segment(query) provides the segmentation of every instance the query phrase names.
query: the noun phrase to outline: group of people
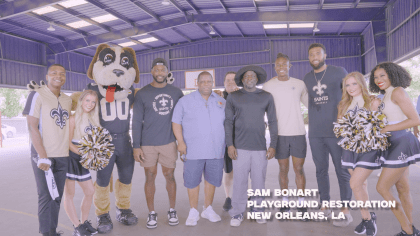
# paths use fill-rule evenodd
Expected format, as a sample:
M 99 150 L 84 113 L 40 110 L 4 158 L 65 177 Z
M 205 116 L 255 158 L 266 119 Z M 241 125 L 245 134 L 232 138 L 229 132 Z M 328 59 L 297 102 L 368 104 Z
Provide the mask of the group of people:
M 222 220 L 212 207 L 215 189 L 224 183 L 226 198 L 223 209 L 230 212 L 230 226 L 240 226 L 246 210 L 248 184 L 254 190 L 264 190 L 268 160 L 275 157 L 279 164 L 279 183 L 281 189 L 288 189 L 289 159 L 291 155 L 297 188 L 303 190 L 307 187 L 304 166 L 307 149 L 305 125 L 301 111 L 301 102 L 308 108 L 309 124 L 308 138 L 316 171 L 317 183 L 321 202 L 330 200 L 329 159 L 331 154 L 339 184 L 341 200 L 351 200 L 352 190 L 357 201 L 368 201 L 367 179 L 374 169 L 382 169 L 376 188 L 386 201 L 397 201 L 397 207 L 392 209 L 403 230 L 397 236 L 420 234 L 413 224 L 412 212 L 413 206 L 409 188 L 408 167 L 420 159 L 420 144 L 414 135 L 406 129 L 420 125 L 420 119 L 410 99 L 404 89 L 410 85 L 411 77 L 401 66 L 388 62 L 378 64 L 370 74 L 369 89 L 362 74 L 358 72 L 349 73 L 343 68 L 325 64 L 327 52 L 323 44 L 315 43 L 308 48 L 309 63 L 314 68 L 301 80 L 288 76 L 292 65 L 287 55 L 279 53 L 274 65 L 277 75 L 266 82 L 267 75 L 263 68 L 256 66 L 245 66 L 237 72 L 227 72 L 224 79 L 225 90 L 222 94 L 213 91 L 214 78 L 207 72 L 200 73 L 197 78 L 198 90 L 184 96 L 181 90 L 167 83 L 168 67 L 164 59 L 158 58 L 153 61 L 151 71 L 154 80 L 134 94 L 134 90 L 126 107 L 133 105 L 132 134 L 133 145 L 124 137 L 113 134 L 113 143 L 120 142 L 109 164 L 104 170 L 98 171 L 98 176 L 111 173 L 116 161 L 114 155 L 134 156 L 128 162 L 138 161 L 144 169 L 145 175 L 144 191 L 149 212 L 146 223 L 147 228 L 157 228 L 157 214 L 154 207 L 155 181 L 159 162 L 166 181 L 169 204 L 167 215 L 169 225 L 178 225 L 179 221 L 175 208 L 177 187 L 174 174 L 178 153 L 183 163 L 183 180 L 188 192 L 190 210 L 185 225 L 194 227 L 201 217 L 214 223 Z M 109 232 L 112 228 L 108 205 L 100 208 L 110 199 L 95 199 L 97 226 L 96 230 L 87 219 L 94 194 L 102 188 L 109 188 L 109 178 L 93 184 L 89 172 L 80 165 L 77 144 L 94 126 L 104 126 L 104 120 L 99 118 L 101 112 L 98 91 L 87 89 L 80 95 L 75 113 L 71 116 L 71 99 L 60 90 L 65 81 L 65 68 L 57 64 L 49 67 L 46 77 L 47 85 L 30 94 L 23 114 L 27 115 L 28 125 L 32 142 L 31 156 L 38 192 L 40 232 L 44 235 L 60 235 L 56 230 L 61 199 L 64 191 L 64 207 L 75 228 L 74 235 L 89 235 Z M 343 150 L 337 143 L 341 140 L 333 133 L 333 123 L 349 112 L 358 112 L 362 107 L 370 111 L 378 110 L 386 115 L 389 122 L 381 132 L 390 132 L 389 141 L 391 145 L 388 150 L 359 153 Z M 115 187 L 122 197 L 117 199 L 117 221 L 128 225 L 137 223 L 137 216 L 129 210 L 131 192 L 124 186 L 131 185 L 132 171 L 130 176 L 123 177 L 124 170 L 119 170 L 119 183 Z M 376 215 L 367 209 L 361 209 L 362 221 L 355 229 L 355 233 L 373 236 L 377 234 Z M 45 172 L 51 167 L 60 196 L 53 200 L 49 193 Z M 84 192 L 81 210 L 81 218 L 77 216 L 73 201 L 76 180 Z M 345 219 L 333 221 L 335 226 L 348 226 L 353 220 L 348 208 L 342 208 Z M 204 205 L 200 215 L 198 204 L 199 191 L 204 175 Z M 270 142 L 267 148 L 265 134 L 267 116 Z M 368 89 L 373 93 L 385 94 L 382 101 L 369 94 Z M 390 190 L 395 184 L 400 201 L 393 196 Z M 255 196 L 251 199 L 259 205 L 264 198 Z M 331 214 L 331 209 L 321 208 L 327 218 Z M 291 208 L 283 207 L 280 212 L 289 212 Z M 307 212 L 307 208 L 298 208 L 298 212 Z M 265 211 L 255 207 L 249 211 Z M 266 223 L 266 219 L 258 219 L 258 223 Z M 303 202 L 305 197 L 299 196 L 298 201 Z M 102 110 L 102 117 L 108 113 Z M 286 196 L 281 201 L 289 201 Z M 261 84 L 262 90 L 256 87 Z

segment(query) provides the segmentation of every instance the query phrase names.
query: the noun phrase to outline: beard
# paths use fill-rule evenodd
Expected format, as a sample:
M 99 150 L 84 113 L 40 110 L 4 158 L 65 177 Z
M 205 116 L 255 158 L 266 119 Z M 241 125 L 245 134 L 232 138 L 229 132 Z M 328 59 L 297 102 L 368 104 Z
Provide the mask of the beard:
M 319 69 L 323 66 L 325 65 L 325 59 L 321 60 L 323 61 L 320 61 L 318 65 L 316 66 L 311 63 L 310 64 L 313 68 L 314 70 L 318 70 Z
M 160 80 L 159 82 L 155 76 L 152 76 L 154 81 L 155 81 L 160 84 L 168 82 L 167 81 L 167 76 L 165 77 L 163 81 L 160 82 Z

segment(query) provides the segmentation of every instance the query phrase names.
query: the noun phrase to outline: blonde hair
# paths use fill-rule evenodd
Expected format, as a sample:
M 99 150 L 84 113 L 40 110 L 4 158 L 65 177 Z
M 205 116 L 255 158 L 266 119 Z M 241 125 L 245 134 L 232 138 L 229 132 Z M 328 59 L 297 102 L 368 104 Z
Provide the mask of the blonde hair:
M 78 129 L 79 133 L 82 134 L 84 133 L 84 128 L 86 127 L 81 127 L 82 121 L 83 118 L 87 116 L 87 118 L 89 121 L 91 125 L 95 126 L 100 127 L 99 116 L 99 105 L 98 96 L 96 92 L 92 90 L 86 90 L 84 91 L 83 91 L 78 100 L 76 110 L 74 115 L 75 117 L 75 129 Z M 87 114 L 85 114 L 82 107 L 82 103 L 84 99 L 87 95 L 91 95 L 95 97 L 96 99 L 96 104 L 94 108 Z
M 366 82 L 362 74 L 358 72 L 351 72 L 343 79 L 342 86 L 342 98 L 338 106 L 338 118 L 339 118 L 343 117 L 351 103 L 353 99 L 354 98 L 350 95 L 349 95 L 346 89 L 346 81 L 350 78 L 355 78 L 358 85 L 361 87 L 362 95 L 364 102 L 364 106 L 367 110 L 371 110 L 371 104 L 372 100 L 368 91 Z

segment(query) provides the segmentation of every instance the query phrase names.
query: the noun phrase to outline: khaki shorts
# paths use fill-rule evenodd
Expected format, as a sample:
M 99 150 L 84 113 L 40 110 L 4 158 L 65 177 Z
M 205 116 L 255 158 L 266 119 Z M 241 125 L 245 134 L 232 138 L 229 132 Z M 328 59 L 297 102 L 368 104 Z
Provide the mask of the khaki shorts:
M 143 167 L 151 167 L 157 165 L 157 163 L 159 163 L 163 166 L 169 168 L 175 168 L 176 166 L 176 161 L 178 157 L 176 142 L 173 142 L 168 144 L 159 146 L 141 146 L 141 148 L 144 154 L 144 159 L 145 159 L 141 165 Z

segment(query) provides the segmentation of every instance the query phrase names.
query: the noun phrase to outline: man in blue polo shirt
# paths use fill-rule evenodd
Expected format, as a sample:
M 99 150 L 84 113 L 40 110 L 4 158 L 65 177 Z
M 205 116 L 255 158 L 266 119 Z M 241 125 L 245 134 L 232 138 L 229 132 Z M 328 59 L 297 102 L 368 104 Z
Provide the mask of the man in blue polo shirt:
M 174 110 L 172 119 L 173 131 L 178 142 L 178 150 L 184 163 L 184 185 L 188 190 L 189 202 L 191 207 L 186 223 L 187 226 L 195 226 L 200 217 L 197 209 L 198 205 L 199 187 L 203 173 L 205 181 L 204 188 L 205 197 L 203 210 L 200 216 L 212 222 L 216 222 L 221 221 L 220 216 L 216 214 L 211 206 L 216 188 L 221 186 L 223 174 L 225 143 L 225 133 L 224 129 L 225 111 L 225 100 L 218 95 L 212 92 L 213 83 L 213 79 L 210 73 L 206 72 L 202 72 L 197 77 L 198 90 L 180 99 Z

